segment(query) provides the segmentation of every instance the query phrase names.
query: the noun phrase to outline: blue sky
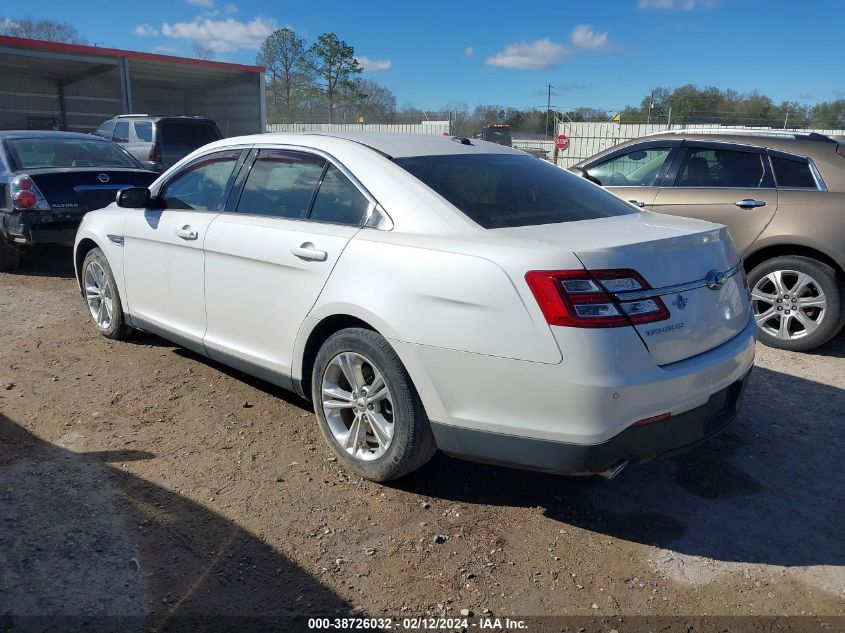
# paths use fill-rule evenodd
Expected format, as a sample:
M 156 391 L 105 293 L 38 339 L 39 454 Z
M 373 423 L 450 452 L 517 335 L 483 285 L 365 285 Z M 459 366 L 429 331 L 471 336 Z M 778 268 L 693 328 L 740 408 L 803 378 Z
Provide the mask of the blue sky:
M 28 0 L 25 15 L 0 9 L 6 17 L 48 17 L 69 22 L 97 45 L 189 56 L 194 39 L 213 49 L 218 60 L 254 64 L 257 47 L 269 30 L 287 25 L 310 41 L 322 32 L 333 31 L 352 45 L 367 69 L 366 75 L 393 90 L 400 106 L 409 102 L 426 109 L 439 109 L 449 104 L 491 104 L 546 107 L 546 83 L 554 86 L 552 103 L 561 108 L 588 106 L 614 111 L 638 102 L 652 87 L 696 83 L 747 92 L 755 89 L 776 99 L 811 103 L 845 97 L 845 51 L 842 40 L 845 5 L 841 0 L 563 0 L 548 2 L 520 2 L 500 0 L 357 1 L 319 0 L 125 0 L 118 2 L 102 0 Z

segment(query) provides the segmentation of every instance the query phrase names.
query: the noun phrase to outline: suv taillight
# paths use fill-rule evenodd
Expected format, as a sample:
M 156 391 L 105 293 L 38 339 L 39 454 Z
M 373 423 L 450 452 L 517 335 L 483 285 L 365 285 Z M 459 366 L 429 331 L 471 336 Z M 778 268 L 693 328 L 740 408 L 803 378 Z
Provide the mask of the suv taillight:
M 152 162 L 159 162 L 161 158 L 161 151 L 159 143 L 157 142 L 152 144 L 149 155 L 148 160 Z
M 10 180 L 9 187 L 12 204 L 15 210 L 50 210 L 50 206 L 38 188 L 30 177 L 25 174 L 19 174 Z
M 669 312 L 660 297 L 654 297 L 623 301 L 616 298 L 613 294 L 652 289 L 637 271 L 627 269 L 614 270 L 534 271 L 526 273 L 526 280 L 547 321 L 551 325 L 574 327 L 617 327 L 655 322 L 669 318 Z

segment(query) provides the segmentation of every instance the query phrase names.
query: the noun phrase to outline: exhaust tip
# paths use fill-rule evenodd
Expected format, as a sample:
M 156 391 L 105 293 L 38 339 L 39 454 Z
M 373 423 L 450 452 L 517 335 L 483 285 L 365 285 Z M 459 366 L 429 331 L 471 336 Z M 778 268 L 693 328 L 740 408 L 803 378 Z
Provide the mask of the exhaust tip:
M 603 472 L 597 473 L 600 476 L 604 478 L 609 480 L 615 477 L 626 468 L 629 463 L 626 459 L 617 463 L 609 469 Z

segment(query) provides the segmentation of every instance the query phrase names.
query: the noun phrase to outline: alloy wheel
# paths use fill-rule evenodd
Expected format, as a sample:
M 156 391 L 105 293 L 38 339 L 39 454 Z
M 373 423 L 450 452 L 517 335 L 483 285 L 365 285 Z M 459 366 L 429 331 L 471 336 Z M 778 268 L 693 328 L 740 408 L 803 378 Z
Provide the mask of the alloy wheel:
M 91 261 L 84 271 L 83 282 L 85 297 L 92 317 L 100 329 L 107 330 L 111 324 L 113 316 L 113 291 L 107 275 L 101 264 L 96 261 Z
M 364 356 L 355 352 L 342 352 L 334 357 L 328 364 L 324 373 L 320 392 L 322 408 L 329 428 L 338 445 L 351 456 L 362 461 L 373 461 L 383 456 L 392 443 L 394 431 L 394 416 L 393 399 L 382 374 L 375 364 Z
M 780 340 L 790 341 L 803 338 L 812 334 L 823 321 L 827 308 L 827 300 L 819 283 L 811 276 L 803 272 L 791 270 L 778 270 L 767 274 L 754 284 L 751 295 L 752 307 L 758 327 L 764 332 Z

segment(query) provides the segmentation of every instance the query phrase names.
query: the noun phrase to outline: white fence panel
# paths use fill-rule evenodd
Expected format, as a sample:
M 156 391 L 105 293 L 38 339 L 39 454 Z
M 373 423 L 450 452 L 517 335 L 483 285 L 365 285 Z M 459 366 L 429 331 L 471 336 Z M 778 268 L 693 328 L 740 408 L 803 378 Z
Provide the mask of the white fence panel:
M 425 121 L 418 124 L 367 124 L 349 123 L 345 124 L 335 123 L 324 123 L 320 124 L 308 123 L 293 123 L 267 124 L 267 132 L 311 133 L 320 132 L 349 132 L 353 131 L 362 132 L 400 133 L 410 134 L 441 135 L 449 132 L 449 121 Z

